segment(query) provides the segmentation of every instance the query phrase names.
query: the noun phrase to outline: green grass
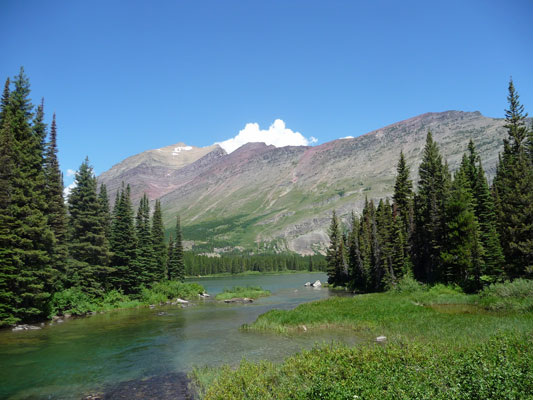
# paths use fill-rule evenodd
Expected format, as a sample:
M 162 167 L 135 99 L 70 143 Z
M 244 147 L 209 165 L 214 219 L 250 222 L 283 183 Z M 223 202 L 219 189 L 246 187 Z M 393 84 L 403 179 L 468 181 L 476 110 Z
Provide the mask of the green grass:
M 355 348 L 340 344 L 321 345 L 293 356 L 278 364 L 268 362 L 252 363 L 244 361 L 235 369 L 225 367 L 216 369 L 200 368 L 193 371 L 191 376 L 202 398 L 209 399 L 533 399 L 533 314 L 531 304 L 533 293 L 533 281 L 520 280 L 510 283 L 491 285 L 478 295 L 465 295 L 459 288 L 440 285 L 432 287 L 421 285 L 410 279 L 405 279 L 394 291 L 350 297 L 337 297 L 301 305 L 290 311 L 273 310 L 262 315 L 251 325 L 243 326 L 243 330 L 275 332 L 288 335 L 298 335 L 315 330 L 333 330 L 355 334 L 365 340 Z M 387 342 L 378 344 L 374 339 L 379 335 L 387 336 Z M 298 328 L 306 325 L 306 330 Z
M 444 400 L 463 399 L 531 399 L 533 391 L 533 357 L 531 336 L 501 335 L 461 351 L 455 350 L 443 351 L 430 345 L 409 342 L 369 346 L 349 347 L 342 345 L 323 345 L 288 358 L 281 365 L 269 362 L 251 363 L 244 361 L 236 370 L 226 367 L 216 370 L 196 369 L 190 375 L 202 398 L 206 400 L 222 399 L 226 400 L 237 399 L 277 400 L 290 399 L 440 399 Z
M 260 297 L 265 297 L 270 296 L 271 292 L 267 290 L 265 290 L 258 286 L 247 286 L 245 287 L 235 286 L 230 289 L 226 289 L 221 293 L 217 294 L 215 297 L 216 300 L 226 300 L 234 298 L 245 298 L 256 299 Z
M 112 290 L 106 293 L 103 297 L 95 298 L 89 296 L 78 288 L 71 288 L 55 293 L 50 304 L 50 310 L 49 317 L 66 314 L 77 315 L 84 315 L 91 312 L 103 312 L 120 309 L 133 308 L 162 303 L 176 298 L 189 299 L 194 299 L 198 298 L 198 294 L 204 292 L 204 288 L 200 285 L 196 283 L 185 283 L 174 281 L 165 281 L 154 284 L 151 288 L 143 288 L 138 296 L 129 296 L 118 290 Z

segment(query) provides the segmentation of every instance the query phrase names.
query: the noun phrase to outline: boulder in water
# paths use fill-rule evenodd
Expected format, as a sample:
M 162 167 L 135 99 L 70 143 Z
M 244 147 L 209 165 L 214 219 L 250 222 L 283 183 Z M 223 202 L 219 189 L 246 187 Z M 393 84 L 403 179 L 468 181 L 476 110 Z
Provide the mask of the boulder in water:
M 321 287 L 322 285 L 320 281 L 321 280 L 317 280 L 311 285 L 314 287 Z
M 312 286 L 311 282 L 307 282 L 303 285 L 306 287 L 308 287 Z

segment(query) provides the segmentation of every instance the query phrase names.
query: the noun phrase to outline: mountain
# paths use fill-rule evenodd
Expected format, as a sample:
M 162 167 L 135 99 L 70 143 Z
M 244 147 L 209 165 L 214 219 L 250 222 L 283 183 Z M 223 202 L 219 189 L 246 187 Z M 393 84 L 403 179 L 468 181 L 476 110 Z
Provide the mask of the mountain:
M 121 186 L 123 182 L 131 185 L 132 202 L 136 203 L 142 196 L 145 191 L 150 199 L 158 198 L 176 188 L 173 177 L 175 172 L 193 163 L 208 154 L 214 152 L 218 152 L 222 155 L 227 154 L 217 145 L 201 148 L 190 146 L 180 142 L 176 144 L 158 149 L 146 151 L 127 158 L 99 176 L 99 183 L 105 183 L 109 194 L 113 195 L 110 200 L 114 202 L 114 195 Z
M 113 194 L 123 181 L 131 184 L 133 198 L 138 199 L 145 190 L 151 199 L 160 198 L 166 226 L 172 227 L 176 213 L 180 214 L 185 238 L 199 251 L 240 248 L 258 251 L 294 251 L 304 255 L 323 250 L 328 240 L 327 229 L 333 208 L 346 220 L 351 210 L 360 211 L 366 197 L 376 199 L 391 196 L 400 150 L 404 151 L 414 182 L 417 178 L 417 169 L 421 159 L 427 131 L 431 131 L 452 171 L 458 166 L 469 140 L 473 138 L 489 177 L 494 175 L 498 154 L 502 148 L 502 140 L 506 135 L 504 120 L 485 117 L 478 112 L 447 111 L 439 113 L 429 113 L 405 120 L 352 139 L 339 139 L 314 147 L 292 146 L 278 148 L 260 143 L 249 143 L 229 154 L 217 146 L 197 148 L 180 144 L 142 153 L 127 159 L 99 177 L 100 181 L 107 183 L 109 192 Z M 175 147 L 190 148 L 171 156 Z

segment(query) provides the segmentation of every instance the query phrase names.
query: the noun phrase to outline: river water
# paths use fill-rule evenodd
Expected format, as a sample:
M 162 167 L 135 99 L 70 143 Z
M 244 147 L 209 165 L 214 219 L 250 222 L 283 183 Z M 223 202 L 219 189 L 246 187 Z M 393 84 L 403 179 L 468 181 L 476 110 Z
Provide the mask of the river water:
M 245 358 L 249 360 L 267 359 L 278 361 L 303 348 L 312 347 L 314 343 L 335 340 L 354 341 L 358 339 L 327 335 L 302 334 L 287 336 L 268 333 L 245 332 L 238 329 L 243 324 L 252 322 L 261 314 L 273 308 L 290 309 L 301 303 L 326 298 L 333 294 L 326 288 L 317 289 L 302 286 L 306 281 L 327 280 L 324 274 L 299 273 L 298 274 L 209 278 L 190 280 L 202 284 L 212 296 L 231 286 L 259 285 L 272 292 L 272 296 L 260 299 L 250 304 L 225 304 L 210 300 L 197 302 L 186 308 L 176 305 L 118 311 L 46 325 L 42 330 L 13 332 L 9 330 L 0 331 L 0 398 L 15 399 L 79 399 L 90 393 L 101 393 L 125 381 L 143 381 L 188 371 L 194 366 L 227 364 L 235 365 Z

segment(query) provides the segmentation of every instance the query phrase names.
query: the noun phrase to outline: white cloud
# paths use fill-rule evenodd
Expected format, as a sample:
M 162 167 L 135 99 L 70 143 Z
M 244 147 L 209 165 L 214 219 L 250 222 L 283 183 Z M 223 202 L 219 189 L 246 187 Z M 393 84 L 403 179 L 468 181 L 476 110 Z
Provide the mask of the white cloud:
M 342 138 L 340 139 L 352 139 L 355 137 L 351 136 L 347 136 Z
M 65 200 L 67 200 L 69 196 L 72 189 L 76 187 L 76 182 L 72 182 L 72 183 L 68 185 L 64 188 L 63 195 Z
M 287 128 L 284 121 L 277 118 L 268 130 L 261 130 L 258 123 L 247 123 L 244 129 L 239 132 L 239 134 L 232 138 L 215 144 L 219 145 L 228 153 L 230 153 L 247 143 L 254 142 L 262 142 L 268 145 L 273 145 L 277 147 L 292 146 L 305 146 L 317 142 L 315 137 L 306 138 L 300 133 Z
M 72 169 L 67 169 L 66 176 L 69 177 L 74 176 L 76 173 L 76 171 Z

